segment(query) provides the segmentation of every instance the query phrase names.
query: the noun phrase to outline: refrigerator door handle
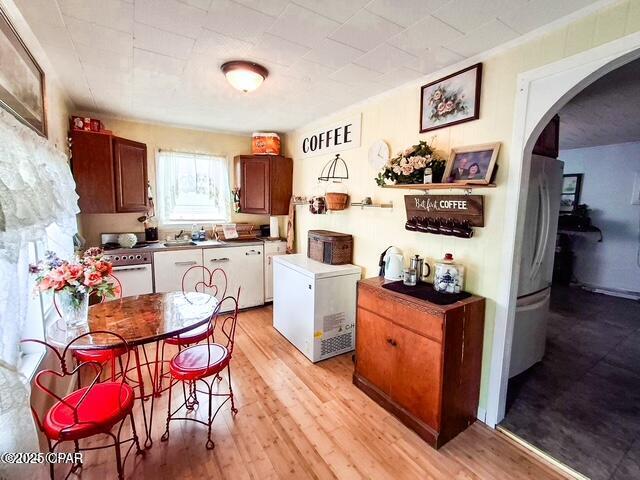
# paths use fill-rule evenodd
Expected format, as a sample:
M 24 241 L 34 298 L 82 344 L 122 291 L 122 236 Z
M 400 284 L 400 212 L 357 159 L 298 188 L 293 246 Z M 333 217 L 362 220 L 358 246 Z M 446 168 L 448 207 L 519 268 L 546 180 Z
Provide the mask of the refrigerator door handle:
M 536 186 L 538 187 L 540 202 L 540 214 L 534 254 L 531 269 L 530 278 L 533 279 L 538 273 L 542 264 L 549 242 L 549 233 L 550 209 L 551 211 L 549 190 L 543 180 Z

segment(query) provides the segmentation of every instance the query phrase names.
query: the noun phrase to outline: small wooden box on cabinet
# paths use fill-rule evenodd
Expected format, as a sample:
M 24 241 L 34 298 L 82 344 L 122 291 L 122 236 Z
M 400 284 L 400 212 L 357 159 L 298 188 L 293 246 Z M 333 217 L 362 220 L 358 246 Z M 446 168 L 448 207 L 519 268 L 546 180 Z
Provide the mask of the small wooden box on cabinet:
M 381 288 L 384 278 L 376 277 L 360 281 L 358 287 L 356 330 L 356 362 L 353 383 L 384 408 L 396 416 L 434 448 L 439 448 L 473 423 L 476 419 L 479 398 L 484 322 L 485 299 L 475 296 L 445 307 Z
M 292 193 L 292 185 L 293 163 L 291 158 L 271 155 L 241 155 L 234 158 L 236 174 L 239 178 L 240 194 L 240 209 L 242 213 L 277 215 L 288 215 L 289 204 Z
M 76 190 L 79 196 L 79 206 L 82 213 L 111 213 L 144 212 L 148 209 L 147 186 L 147 152 L 145 144 L 113 136 L 106 133 L 72 130 L 70 134 L 71 140 L 71 168 L 76 184 Z

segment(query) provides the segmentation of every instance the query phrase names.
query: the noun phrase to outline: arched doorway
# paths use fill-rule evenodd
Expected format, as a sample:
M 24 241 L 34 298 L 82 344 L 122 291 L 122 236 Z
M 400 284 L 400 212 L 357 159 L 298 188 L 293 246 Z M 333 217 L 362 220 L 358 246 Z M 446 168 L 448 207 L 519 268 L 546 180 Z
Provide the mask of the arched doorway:
M 508 189 L 505 219 L 505 251 L 506 263 L 498 296 L 493 343 L 486 417 L 486 423 L 493 427 L 504 417 L 506 400 L 509 363 L 519 277 L 520 249 L 522 245 L 524 220 L 524 201 L 527 197 L 533 145 L 543 129 L 556 113 L 580 91 L 608 73 L 640 57 L 640 34 L 636 33 L 582 53 L 522 74 L 518 78 L 518 90 L 516 96 L 512 142 L 512 156 L 508 179 Z

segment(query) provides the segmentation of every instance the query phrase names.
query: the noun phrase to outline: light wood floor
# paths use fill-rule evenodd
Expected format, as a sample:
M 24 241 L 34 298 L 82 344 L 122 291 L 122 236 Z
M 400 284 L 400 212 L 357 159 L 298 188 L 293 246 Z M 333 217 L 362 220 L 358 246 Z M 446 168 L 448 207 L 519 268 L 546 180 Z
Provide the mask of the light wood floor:
M 127 478 L 224 479 L 355 479 L 364 478 L 393 480 L 404 479 L 523 479 L 540 480 L 564 477 L 506 440 L 498 433 L 477 423 L 437 452 L 351 384 L 352 366 L 351 353 L 313 365 L 271 327 L 271 307 L 241 313 L 232 367 L 233 383 L 239 413 L 233 418 L 225 405 L 214 426 L 215 450 L 205 450 L 206 433 L 203 426 L 192 422 L 172 422 L 170 440 L 166 444 L 158 441 L 164 429 L 167 395 L 163 395 L 157 402 L 154 423 L 154 446 L 143 456 L 131 457 L 126 464 Z M 81 474 L 82 479 L 115 479 L 113 449 L 85 453 L 85 466 Z M 174 399 L 181 400 L 181 395 L 174 395 Z M 220 388 L 226 388 L 226 378 Z

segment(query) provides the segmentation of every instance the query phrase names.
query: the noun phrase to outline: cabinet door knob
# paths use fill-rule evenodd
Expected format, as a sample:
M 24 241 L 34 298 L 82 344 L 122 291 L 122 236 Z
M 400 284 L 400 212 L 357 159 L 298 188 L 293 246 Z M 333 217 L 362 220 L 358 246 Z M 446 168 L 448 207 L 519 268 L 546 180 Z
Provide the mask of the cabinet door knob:
M 391 338 L 387 338 L 386 340 L 388 344 L 395 347 L 396 345 L 397 347 L 397 345 L 396 341 Z

